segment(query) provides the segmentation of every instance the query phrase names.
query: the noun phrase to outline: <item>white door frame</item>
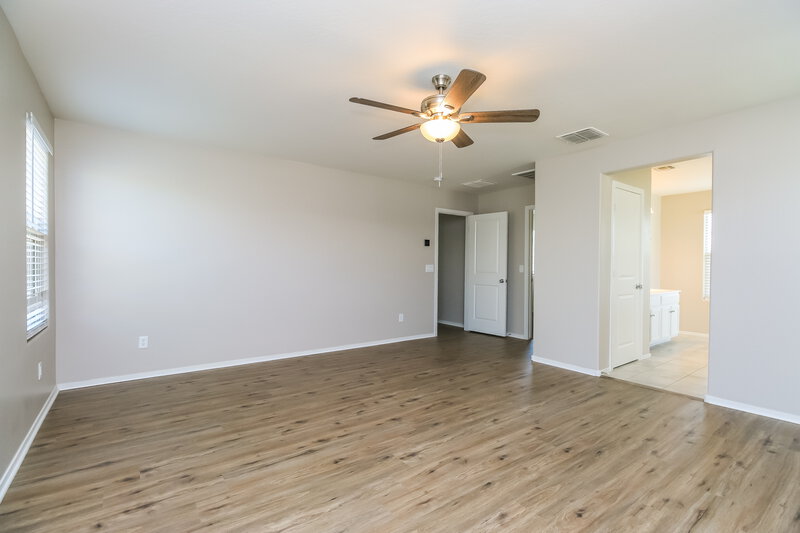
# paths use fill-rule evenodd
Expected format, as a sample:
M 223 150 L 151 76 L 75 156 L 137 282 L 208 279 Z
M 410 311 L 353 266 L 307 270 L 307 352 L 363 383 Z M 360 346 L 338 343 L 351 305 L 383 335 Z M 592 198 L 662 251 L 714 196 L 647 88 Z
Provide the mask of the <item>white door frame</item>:
M 459 216 L 464 217 L 475 214 L 473 212 L 449 209 L 445 208 L 435 208 L 434 241 L 434 277 L 433 300 L 433 335 L 438 336 L 438 296 L 439 274 L 439 215 L 442 214 Z
M 532 302 L 530 297 L 531 293 L 531 272 L 532 268 L 531 261 L 531 252 L 530 248 L 531 240 L 531 219 L 535 213 L 535 205 L 527 205 L 525 208 L 525 221 L 524 264 L 524 291 L 525 289 L 523 309 L 525 318 L 523 336 L 529 340 L 532 338 L 532 323 L 531 325 Z
M 614 241 L 614 226 L 615 222 L 614 203 L 614 188 L 618 187 L 641 195 L 640 207 L 641 211 L 641 216 L 644 217 L 644 191 L 640 188 L 632 186 L 616 180 L 612 178 L 611 182 L 610 225 L 610 236 L 611 242 L 609 258 L 609 311 L 608 354 L 608 361 L 609 369 L 613 370 L 614 366 L 613 351 L 614 338 L 613 329 L 615 324 L 614 273 L 614 257 L 616 245 Z M 644 279 L 644 232 L 641 236 L 642 241 L 640 249 L 640 276 Z M 644 330 L 649 324 L 645 324 L 643 306 L 642 310 L 639 314 L 642 324 L 639 329 L 639 333 L 643 339 Z M 642 306 L 648 305 L 649 308 L 649 298 L 645 301 L 643 288 L 640 298 Z M 644 340 L 640 340 L 638 349 L 640 353 L 639 358 L 644 355 L 642 352 L 643 341 Z

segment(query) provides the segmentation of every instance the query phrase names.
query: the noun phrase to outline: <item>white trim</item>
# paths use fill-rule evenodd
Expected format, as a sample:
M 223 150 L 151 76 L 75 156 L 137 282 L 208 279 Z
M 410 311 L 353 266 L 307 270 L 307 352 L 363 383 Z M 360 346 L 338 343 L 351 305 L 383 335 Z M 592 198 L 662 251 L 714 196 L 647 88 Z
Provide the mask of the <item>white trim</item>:
M 709 334 L 707 333 L 702 333 L 686 331 L 678 331 L 679 335 L 683 335 L 692 336 L 698 337 L 709 338 Z
M 753 414 L 780 420 L 796 424 L 800 424 L 800 415 L 769 409 L 738 402 L 728 400 L 710 395 L 706 395 L 703 400 L 709 404 L 741 411 Z
M 531 309 L 532 302 L 530 300 L 531 289 L 530 285 L 531 277 L 530 273 L 532 266 L 530 260 L 531 250 L 530 252 L 531 234 L 531 217 L 535 216 L 535 205 L 526 205 L 524 209 L 525 216 L 524 249 L 524 277 L 525 275 L 524 285 L 523 319 L 524 329 L 523 334 L 526 341 L 532 338 Z
M 438 293 L 439 263 L 438 259 L 439 255 L 439 214 L 445 214 L 465 217 L 474 214 L 473 212 L 456 210 L 445 208 L 439 208 L 435 208 L 434 233 L 434 277 L 433 300 L 433 336 L 438 336 Z M 459 327 L 463 327 L 462 323 Z
M 456 327 L 463 328 L 463 323 L 459 323 L 451 321 L 439 320 L 437 324 L 441 324 Z
M 527 336 L 522 334 L 514 333 L 509 332 L 508 334 L 507 332 L 507 337 L 510 337 L 523 340 L 529 340 L 531 339 Z
M 58 384 L 58 390 L 68 390 L 95 386 L 179 374 L 216 369 L 264 362 L 269 361 L 341 351 L 434 337 L 433 333 L 426 333 L 412 336 L 385 339 L 374 341 L 318 349 L 240 359 L 215 362 L 211 363 L 144 372 L 79 381 L 62 383 Z
M 537 356 L 532 356 L 531 359 L 534 362 L 567 370 L 581 373 L 596 377 L 600 377 L 601 372 L 598 370 L 579 366 L 561 362 Z
M 649 352 L 640 356 L 638 360 L 640 360 L 647 359 L 651 357 L 651 353 Z
M 59 387 L 55 386 L 40 410 L 28 432 L 23 440 L 5 471 L 0 479 L 0 501 L 1 503 L 13 480 L 24 460 L 40 428 L 55 400 L 59 391 Z

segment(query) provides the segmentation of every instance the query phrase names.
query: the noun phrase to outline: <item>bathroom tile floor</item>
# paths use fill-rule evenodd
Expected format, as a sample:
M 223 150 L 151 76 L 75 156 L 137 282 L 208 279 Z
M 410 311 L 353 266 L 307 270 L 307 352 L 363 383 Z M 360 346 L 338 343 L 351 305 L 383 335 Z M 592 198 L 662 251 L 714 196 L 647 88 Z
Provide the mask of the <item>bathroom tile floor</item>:
M 705 396 L 707 389 L 708 363 L 708 337 L 681 334 L 671 341 L 651 347 L 651 357 L 633 362 L 614 369 L 608 376 L 618 379 L 700 398 Z

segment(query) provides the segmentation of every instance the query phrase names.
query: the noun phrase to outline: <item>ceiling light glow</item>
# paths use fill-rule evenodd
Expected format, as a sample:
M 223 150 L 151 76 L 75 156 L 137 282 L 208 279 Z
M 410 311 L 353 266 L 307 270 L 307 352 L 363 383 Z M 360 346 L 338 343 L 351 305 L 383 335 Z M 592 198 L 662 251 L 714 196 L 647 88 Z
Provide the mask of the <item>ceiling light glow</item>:
M 433 142 L 444 142 L 452 140 L 460 131 L 460 123 L 448 119 L 440 116 L 431 119 L 421 125 L 420 130 L 425 138 Z

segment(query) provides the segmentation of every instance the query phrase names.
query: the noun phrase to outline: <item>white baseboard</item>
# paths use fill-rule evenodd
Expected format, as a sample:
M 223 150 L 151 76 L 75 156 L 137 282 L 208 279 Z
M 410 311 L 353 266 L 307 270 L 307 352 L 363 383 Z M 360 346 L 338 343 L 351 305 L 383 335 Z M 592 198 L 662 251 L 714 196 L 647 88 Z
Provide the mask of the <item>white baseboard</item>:
M 702 333 L 686 331 L 679 331 L 679 335 L 693 336 L 698 337 L 709 338 L 709 334 L 707 333 Z
M 433 333 L 427 333 L 418 335 L 380 340 L 318 349 L 240 359 L 224 361 L 138 373 L 98 378 L 87 380 L 62 383 L 58 384 L 58 390 L 68 390 L 95 386 L 144 379 L 230 367 L 290 358 L 321 354 L 394 343 L 434 337 Z
M 592 376 L 597 377 L 601 376 L 601 371 L 557 361 L 537 356 L 532 356 L 531 359 L 534 362 L 547 365 Z
M 714 396 L 706 395 L 704 399 L 706 403 L 759 415 L 796 424 L 800 424 L 800 415 L 793 414 L 755 406 L 748 404 L 728 400 Z
M 510 337 L 523 340 L 530 340 L 525 336 L 521 334 L 515 333 L 507 333 L 507 336 Z
M 453 321 L 438 320 L 439 325 L 440 324 L 461 328 L 463 328 L 463 323 L 451 322 Z
M 40 428 L 55 400 L 60 390 L 56 385 L 53 389 L 34 420 L 34 421 L 5 471 L 0 479 L 0 503 L 2 501 L 31 446 Z
M 648 352 L 648 353 L 642 355 L 637 359 L 640 360 L 647 359 L 651 357 L 651 353 Z

